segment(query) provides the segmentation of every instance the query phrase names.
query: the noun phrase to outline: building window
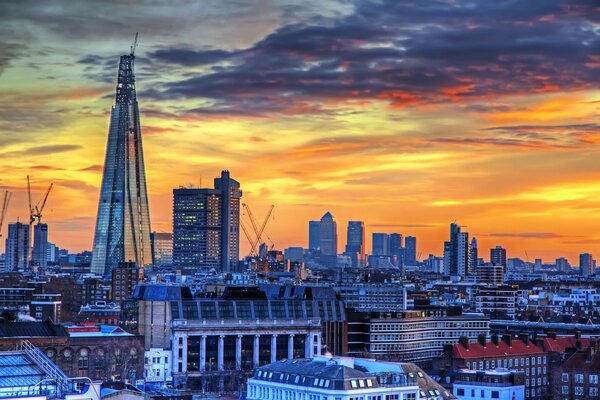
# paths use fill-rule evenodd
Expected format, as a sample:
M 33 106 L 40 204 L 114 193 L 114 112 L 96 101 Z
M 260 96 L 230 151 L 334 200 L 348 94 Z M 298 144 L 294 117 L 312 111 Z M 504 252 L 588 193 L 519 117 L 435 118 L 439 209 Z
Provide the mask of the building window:
M 583 374 L 576 374 L 575 377 L 575 382 L 578 383 L 583 383 L 584 381 L 584 379 Z
M 562 394 L 567 395 L 569 394 L 569 386 L 562 386 Z
M 584 391 L 584 388 L 581 386 L 576 386 L 574 391 L 576 396 L 580 396 L 583 395 Z
M 589 375 L 589 383 L 592 384 L 598 384 L 598 375 Z
M 457 395 L 460 396 L 464 396 L 465 392 L 464 389 L 460 388 L 458 389 L 457 390 Z
M 567 373 L 563 373 L 562 376 L 562 382 L 568 382 L 569 380 L 569 374 Z
M 599 396 L 598 395 L 598 388 L 594 387 L 591 387 L 589 390 L 589 395 L 595 397 Z

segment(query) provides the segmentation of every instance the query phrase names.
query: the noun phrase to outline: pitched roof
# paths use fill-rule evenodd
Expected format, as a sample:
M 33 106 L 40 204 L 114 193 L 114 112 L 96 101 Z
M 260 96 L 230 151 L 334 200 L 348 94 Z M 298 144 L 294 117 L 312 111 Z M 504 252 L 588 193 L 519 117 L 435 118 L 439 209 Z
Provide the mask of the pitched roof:
M 52 323 L 51 321 L 38 322 L 38 321 L 28 321 L 24 322 L 20 322 L 0 323 L 0 338 L 6 338 L 10 337 L 14 338 L 19 337 L 66 337 L 67 333 L 65 329 L 62 325 Z
M 510 347 L 504 340 L 498 340 L 498 347 L 492 342 L 487 342 L 485 347 L 478 343 L 468 343 L 468 350 L 461 344 L 455 344 L 453 347 L 453 357 L 462 359 L 481 358 L 496 358 L 510 355 L 512 356 L 519 355 L 540 354 L 544 352 L 530 341 L 527 346 L 523 341 L 516 339 L 512 339 Z
M 555 352 L 564 353 L 567 348 L 577 348 L 577 342 L 580 342 L 580 348 L 587 348 L 590 343 L 590 338 L 576 338 L 572 336 L 570 337 L 558 337 L 554 339 L 546 337 L 543 342 L 543 347 L 546 351 L 551 352 L 549 351 Z
M 561 365 L 562 368 L 572 368 L 578 370 L 591 370 L 596 371 L 600 370 L 600 354 L 594 354 L 590 362 L 587 359 L 587 351 L 577 351 L 565 360 Z

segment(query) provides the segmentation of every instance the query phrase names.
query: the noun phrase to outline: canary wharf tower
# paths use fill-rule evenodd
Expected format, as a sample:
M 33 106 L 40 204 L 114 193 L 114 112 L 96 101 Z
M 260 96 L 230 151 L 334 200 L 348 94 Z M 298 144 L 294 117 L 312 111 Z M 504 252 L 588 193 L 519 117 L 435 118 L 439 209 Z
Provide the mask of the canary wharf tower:
M 112 108 L 105 159 L 94 241 L 91 272 L 100 275 L 108 275 L 120 262 L 133 261 L 141 268 L 151 263 L 150 222 L 138 104 L 136 97 L 134 69 L 134 46 L 131 53 L 120 57 L 115 104 Z

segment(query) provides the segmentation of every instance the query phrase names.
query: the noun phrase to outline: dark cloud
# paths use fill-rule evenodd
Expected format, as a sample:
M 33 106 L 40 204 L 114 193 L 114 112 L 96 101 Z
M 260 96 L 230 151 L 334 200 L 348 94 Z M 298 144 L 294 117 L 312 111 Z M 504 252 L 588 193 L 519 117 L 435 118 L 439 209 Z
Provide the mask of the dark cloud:
M 31 147 L 24 150 L 12 151 L 0 153 L 0 157 L 16 157 L 37 156 L 53 154 L 67 152 L 77 150 L 84 147 L 80 145 L 64 144 L 57 144 L 53 145 L 37 146 Z
M 351 100 L 387 100 L 393 107 L 465 99 L 490 98 L 499 96 L 592 87 L 600 82 L 600 77 L 589 60 L 600 51 L 600 37 L 593 28 L 589 16 L 598 10 L 592 2 L 582 2 L 573 7 L 567 2 L 543 2 L 481 1 L 467 4 L 441 1 L 415 3 L 389 0 L 380 2 L 358 1 L 351 15 L 283 26 L 248 48 L 237 50 L 199 50 L 183 46 L 151 52 L 150 57 L 155 65 L 210 66 L 208 72 L 194 74 L 174 82 L 166 82 L 145 94 L 157 99 L 198 98 L 210 100 L 211 105 L 190 110 L 199 115 L 250 115 L 280 113 L 310 113 L 327 112 L 329 105 Z M 499 145 L 514 146 L 510 141 L 500 141 Z
M 80 171 L 84 171 L 99 172 L 103 171 L 103 166 L 101 165 L 90 165 L 90 166 L 79 169 L 77 170 Z

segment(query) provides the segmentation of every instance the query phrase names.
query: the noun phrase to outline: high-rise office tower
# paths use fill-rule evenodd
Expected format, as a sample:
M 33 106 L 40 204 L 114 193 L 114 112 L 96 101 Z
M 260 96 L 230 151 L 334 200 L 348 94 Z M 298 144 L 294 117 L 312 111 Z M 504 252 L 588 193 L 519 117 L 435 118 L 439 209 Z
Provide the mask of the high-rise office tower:
M 471 273 L 469 270 L 469 253 L 468 232 L 461 232 L 461 227 L 455 223 L 450 224 L 450 240 L 444 243 L 444 266 L 445 274 L 450 276 L 461 277 L 463 278 Z
M 571 266 L 569 262 L 566 258 L 562 257 L 556 259 L 555 263 L 558 270 L 564 272 L 571 272 Z
M 32 260 L 34 265 L 38 266 L 42 270 L 46 269 L 48 261 L 48 225 L 44 223 L 39 223 L 34 226 Z
M 389 237 L 389 251 L 390 255 L 397 256 L 399 256 L 402 252 L 403 245 L 402 240 L 402 235 L 398 233 L 392 233 Z
M 17 222 L 13 224 L 9 224 L 7 238 L 5 243 L 6 249 L 5 272 L 24 272 L 29 270 L 28 259 L 29 261 L 30 241 L 30 236 L 29 225 Z
M 337 224 L 333 216 L 329 211 L 323 215 L 320 221 L 319 245 L 322 257 L 326 264 L 331 265 L 337 265 Z
M 475 237 L 473 237 L 471 241 L 470 247 L 469 250 L 469 271 L 473 272 L 477 271 L 477 267 L 479 263 L 478 254 L 478 248 L 477 241 Z
M 377 256 L 390 256 L 389 246 L 390 242 L 390 238 L 388 234 L 384 233 L 372 233 L 372 255 Z
M 594 262 L 592 255 L 593 254 L 587 253 L 582 253 L 579 257 L 580 275 L 583 276 L 588 276 L 593 275 L 595 271 Z
M 153 266 L 169 266 L 173 264 L 173 234 L 168 232 L 152 232 L 151 237 L 153 260 Z
M 320 245 L 320 221 L 309 221 L 309 230 L 308 247 L 310 251 L 318 250 Z
M 239 239 L 240 199 L 242 195 L 239 183 L 231 178 L 228 171 L 223 171 L 220 178 L 216 178 L 214 183 L 215 189 L 203 188 L 181 188 L 173 190 L 173 265 L 177 268 L 183 268 L 188 270 L 213 268 L 224 271 L 231 271 L 236 268 L 239 260 Z
M 347 231 L 347 243 L 345 249 L 345 253 L 351 257 L 353 267 L 364 266 L 365 253 L 364 244 L 365 240 L 365 230 L 363 221 L 349 221 Z
M 119 64 L 115 103 L 112 109 L 97 218 L 91 267 L 91 273 L 110 275 L 112 269 L 116 268 L 120 262 L 129 261 L 135 262 L 138 267 L 144 267 L 151 264 L 152 260 L 150 237 L 150 223 L 139 113 L 135 84 L 134 67 L 135 57 L 133 53 L 121 56 Z
M 491 249 L 490 252 L 490 261 L 492 265 L 500 265 L 506 268 L 507 262 L 506 253 L 506 249 L 505 249 L 501 246 L 495 246 L 497 247 Z
M 404 265 L 409 266 L 416 266 L 417 262 L 417 257 L 416 248 L 417 246 L 416 237 L 410 236 L 406 236 L 404 239 Z
M 221 177 L 214 179 L 214 188 L 221 193 L 221 213 L 222 217 L 221 222 L 221 235 L 222 257 L 221 270 L 229 272 L 236 270 L 239 262 L 240 228 L 240 201 L 242 194 L 239 182 L 231 179 L 229 171 L 225 170 L 221 172 Z

